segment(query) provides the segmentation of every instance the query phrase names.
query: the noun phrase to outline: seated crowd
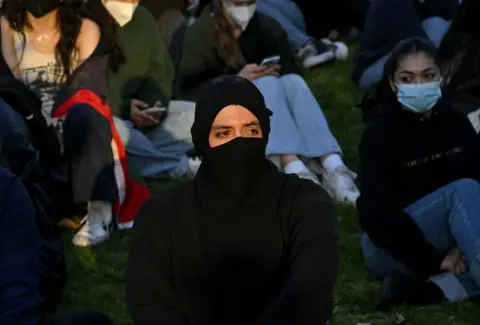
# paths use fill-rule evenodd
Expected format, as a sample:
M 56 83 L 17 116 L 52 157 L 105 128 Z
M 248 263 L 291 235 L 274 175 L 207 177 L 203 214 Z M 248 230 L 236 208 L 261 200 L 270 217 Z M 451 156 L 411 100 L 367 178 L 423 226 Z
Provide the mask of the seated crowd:
M 213 325 L 220 324 L 305 325 L 330 324 L 334 308 L 334 289 L 338 273 L 339 243 L 335 203 L 356 206 L 363 234 L 361 244 L 366 268 L 382 281 L 374 301 L 376 309 L 387 311 L 394 305 L 454 302 L 480 298 L 480 206 L 475 196 L 480 194 L 480 145 L 479 44 L 476 22 L 480 0 L 340 0 L 348 9 L 341 21 L 319 21 L 311 12 L 327 10 L 338 15 L 338 5 L 329 0 L 317 5 L 301 0 L 159 0 L 5 0 L 1 1 L 0 114 L 0 324 L 112 325 L 108 316 L 91 310 L 54 318 L 67 279 L 60 227 L 76 228 L 72 243 L 80 248 L 100 245 L 116 231 L 133 228 L 125 279 L 128 312 L 135 325 L 173 324 Z M 302 69 L 348 58 L 348 48 L 337 36 L 362 28 L 352 78 L 365 95 L 359 105 L 365 126 L 359 147 L 360 190 L 355 183 L 357 175 L 343 162 L 342 151 L 315 96 L 302 75 Z M 183 177 L 182 184 L 151 198 L 147 182 Z

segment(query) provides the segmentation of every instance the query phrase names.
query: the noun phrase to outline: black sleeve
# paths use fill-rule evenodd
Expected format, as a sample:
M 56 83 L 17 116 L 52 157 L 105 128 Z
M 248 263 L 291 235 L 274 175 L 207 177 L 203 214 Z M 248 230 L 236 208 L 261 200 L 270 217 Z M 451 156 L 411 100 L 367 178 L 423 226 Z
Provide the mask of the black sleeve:
M 170 235 L 166 218 L 158 215 L 166 211 L 159 202 L 154 199 L 149 199 L 140 210 L 135 222 L 130 247 L 126 271 L 126 291 L 127 307 L 134 325 L 150 325 L 154 324 L 171 325 L 187 325 L 180 311 L 179 302 L 172 283 L 172 275 Z
M 279 55 L 281 59 L 280 63 L 281 67 L 280 73 L 281 75 L 294 74 L 302 75 L 301 71 L 299 67 L 296 62 L 292 47 L 287 34 L 278 22 L 273 19 L 269 17 L 262 17 L 265 19 L 265 23 L 268 23 L 272 34 L 271 38 L 275 40 L 276 54 L 274 55 Z
M 200 88 L 208 81 L 225 74 L 226 66 L 218 60 L 217 51 L 215 47 L 215 41 L 212 17 L 207 9 L 196 22 L 187 29 L 183 45 L 182 53 L 175 82 L 176 94 L 180 99 L 196 101 L 196 97 Z
M 43 301 L 39 289 L 41 274 L 40 256 L 41 240 L 36 227 L 34 206 L 24 186 L 17 178 L 13 178 L 5 198 L 1 201 L 0 218 L 0 325 L 37 325 L 41 323 L 41 313 Z M 2 183 L 6 180 L 2 178 Z
M 333 308 L 333 293 L 338 271 L 339 249 L 339 242 L 337 234 L 337 214 L 333 202 L 323 189 L 315 188 L 307 194 L 316 196 L 316 203 L 308 206 L 293 215 L 290 222 L 288 235 L 289 267 L 283 287 L 277 299 L 273 301 L 269 307 L 255 325 L 273 325 L 284 324 L 307 325 L 324 325 L 331 319 Z
M 421 230 L 410 216 L 402 211 L 405 207 L 399 206 L 396 201 L 395 185 L 393 179 L 392 163 L 389 159 L 391 153 L 386 132 L 381 129 L 385 127 L 371 126 L 363 134 L 360 146 L 360 154 L 361 196 L 357 203 L 359 212 L 361 226 L 375 245 L 384 249 L 395 258 L 405 264 L 420 277 L 426 277 L 438 273 L 444 256 L 440 256 L 433 245 L 428 242 Z

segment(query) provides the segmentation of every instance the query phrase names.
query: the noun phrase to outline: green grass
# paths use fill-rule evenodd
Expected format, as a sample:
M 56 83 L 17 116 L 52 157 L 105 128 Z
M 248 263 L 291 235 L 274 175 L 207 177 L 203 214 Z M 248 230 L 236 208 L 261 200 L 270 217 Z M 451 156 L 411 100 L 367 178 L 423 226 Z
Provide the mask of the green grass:
M 387 314 L 370 312 L 370 302 L 378 284 L 367 272 L 363 265 L 360 247 L 360 234 L 355 209 L 346 207 L 339 207 L 341 219 L 341 264 L 338 284 L 336 290 L 335 325 L 392 325 L 396 324 L 427 325 L 480 325 L 480 309 L 478 303 L 467 303 L 416 308 L 402 307 Z M 117 325 L 130 324 L 124 305 L 124 269 L 129 238 L 128 233 L 116 232 L 108 242 L 95 249 L 80 249 L 72 246 L 70 240 L 71 236 L 65 236 L 65 241 L 69 279 L 61 312 L 66 312 L 83 309 L 92 309 L 104 312 L 110 316 Z M 345 159 L 353 169 L 358 170 L 357 148 L 362 129 L 359 112 L 353 107 L 360 98 L 360 93 L 354 89 L 350 81 L 351 62 L 343 64 L 339 63 L 308 72 L 306 77 L 330 122 L 333 131 L 345 152 Z

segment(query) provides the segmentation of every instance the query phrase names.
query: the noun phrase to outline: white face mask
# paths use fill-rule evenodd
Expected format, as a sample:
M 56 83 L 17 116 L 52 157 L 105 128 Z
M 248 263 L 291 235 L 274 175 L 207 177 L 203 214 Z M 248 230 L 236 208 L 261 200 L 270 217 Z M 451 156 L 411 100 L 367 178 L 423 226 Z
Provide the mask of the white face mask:
M 139 3 L 133 3 L 123 2 L 112 0 L 101 0 L 106 9 L 121 27 L 125 26 L 129 22 L 130 22 L 137 7 Z
M 254 15 L 257 7 L 256 3 L 248 6 L 241 6 L 241 7 L 229 5 L 226 6 L 226 11 L 230 16 L 241 28 L 244 31 L 247 27 L 250 21 Z

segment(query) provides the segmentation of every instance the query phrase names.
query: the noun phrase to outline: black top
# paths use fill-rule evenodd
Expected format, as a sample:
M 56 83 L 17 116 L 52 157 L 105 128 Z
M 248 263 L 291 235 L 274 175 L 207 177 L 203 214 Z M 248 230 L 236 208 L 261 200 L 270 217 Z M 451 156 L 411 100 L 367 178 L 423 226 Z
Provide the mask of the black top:
M 366 19 L 364 28 L 357 52 L 352 78 L 357 85 L 365 70 L 382 57 L 388 54 L 394 47 L 397 43 L 406 38 L 419 37 L 428 37 L 422 27 L 422 23 L 426 18 L 438 16 L 450 21 L 459 0 L 426 0 L 424 4 L 420 4 L 418 0 L 376 0 L 371 3 Z
M 209 148 L 208 135 L 213 119 L 222 108 L 231 104 L 239 104 L 251 110 L 260 121 L 264 134 L 268 136 L 269 113 L 263 102 L 263 98 L 254 85 L 244 79 L 233 77 L 236 81 L 217 86 L 202 96 L 197 105 L 195 121 L 192 131 L 195 146 L 204 159 L 196 178 L 147 202 L 136 218 L 126 275 L 127 305 L 135 325 L 232 325 L 277 324 L 300 325 L 324 325 L 331 318 L 333 306 L 333 288 L 336 281 L 338 257 L 338 241 L 335 230 L 336 215 L 333 203 L 325 191 L 312 182 L 279 172 L 264 156 L 267 139 L 237 138 L 216 148 Z
M 480 158 L 478 138 L 472 126 L 466 117 L 450 108 L 448 103 L 444 99 L 435 106 L 431 119 L 403 111 L 398 103 L 391 103 L 377 109 L 377 115 L 367 127 L 362 137 L 360 148 L 361 178 L 361 196 L 357 202 L 361 226 L 367 233 L 374 244 L 384 249 L 397 259 L 403 262 L 420 276 L 426 276 L 438 273 L 444 256 L 438 254 L 433 246 L 425 238 L 423 234 L 411 217 L 402 210 L 432 192 L 456 180 L 468 178 L 480 181 Z
M 207 6 L 196 22 L 187 30 L 176 82 L 178 97 L 188 100 L 197 101 L 198 91 L 206 82 L 223 75 L 236 75 L 243 67 L 235 68 L 231 67 L 219 56 L 216 45 L 215 30 L 210 6 Z M 260 64 L 264 58 L 280 55 L 281 75 L 290 74 L 302 74 L 296 63 L 287 34 L 275 20 L 260 13 L 256 12 L 245 30 L 237 40 L 238 47 L 234 57 L 242 57 L 247 64 L 255 63 Z

